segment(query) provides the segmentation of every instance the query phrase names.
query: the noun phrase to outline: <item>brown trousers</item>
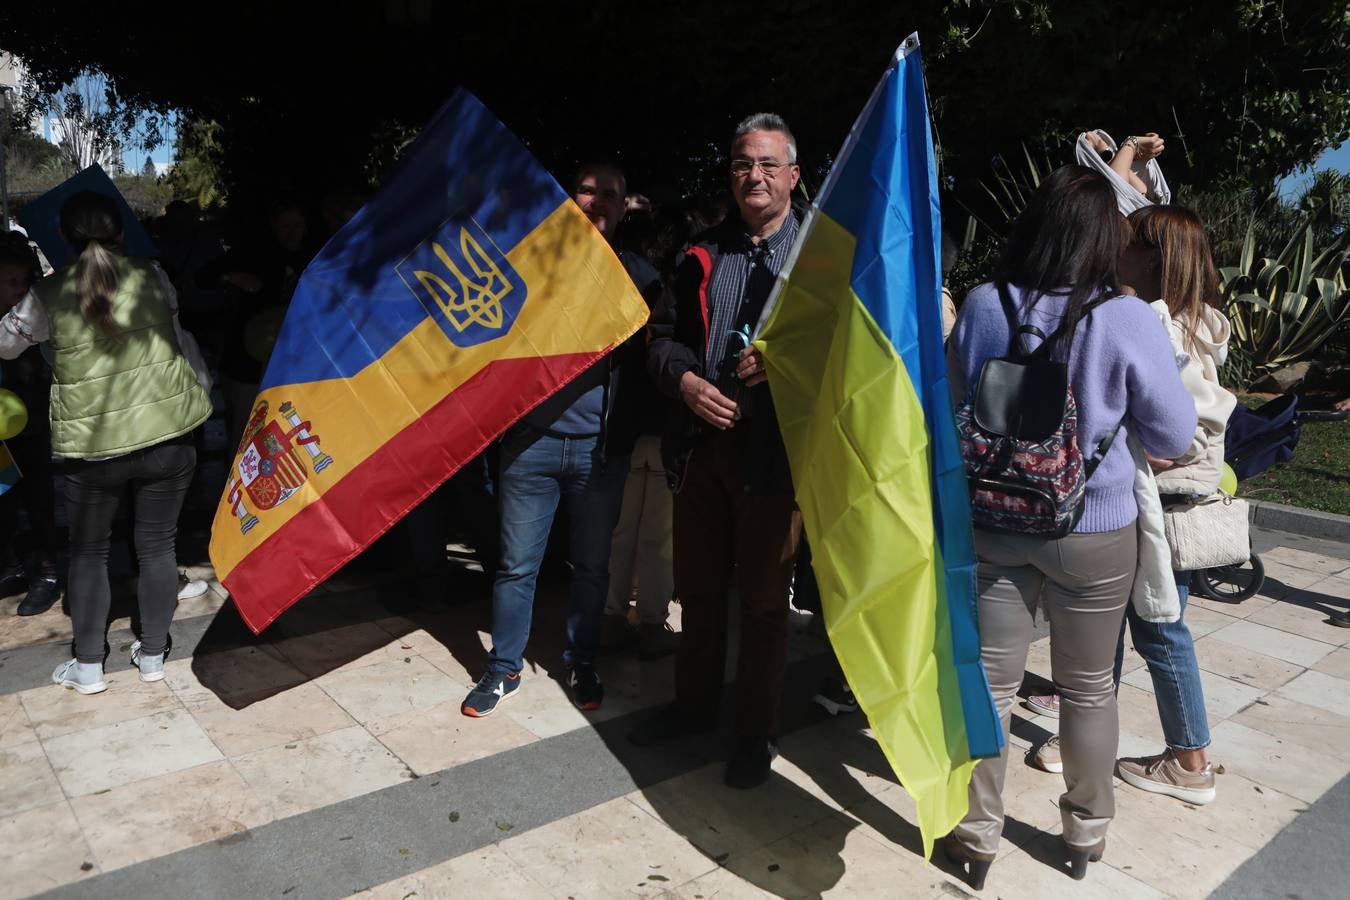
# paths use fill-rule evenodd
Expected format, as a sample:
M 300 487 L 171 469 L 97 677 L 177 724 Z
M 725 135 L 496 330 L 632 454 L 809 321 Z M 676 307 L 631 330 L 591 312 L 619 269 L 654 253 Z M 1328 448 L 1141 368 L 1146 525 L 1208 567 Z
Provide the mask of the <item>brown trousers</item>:
M 730 606 L 729 591 L 734 577 L 740 608 L 740 636 L 737 672 L 736 725 L 738 736 L 775 735 L 787 658 L 789 587 L 801 530 L 800 515 L 791 496 L 751 494 L 744 489 L 748 453 L 746 429 L 735 429 L 712 436 L 696 448 L 688 464 L 684 483 L 674 502 L 674 569 L 676 593 L 682 604 L 682 635 L 676 675 L 676 698 L 679 709 L 688 716 L 705 719 L 718 713 L 724 681 Z

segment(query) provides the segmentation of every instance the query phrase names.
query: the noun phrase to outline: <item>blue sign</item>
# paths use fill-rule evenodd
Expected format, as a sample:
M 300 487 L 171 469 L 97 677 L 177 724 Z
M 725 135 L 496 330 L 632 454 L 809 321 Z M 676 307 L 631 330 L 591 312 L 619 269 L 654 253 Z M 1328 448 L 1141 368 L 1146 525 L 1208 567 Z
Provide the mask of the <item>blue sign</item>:
M 79 173 L 20 210 L 17 217 L 32 241 L 36 242 L 53 267 L 60 268 L 73 260 L 73 251 L 60 237 L 59 218 L 61 206 L 71 195 L 84 191 L 92 191 L 110 196 L 117 202 L 122 218 L 124 234 L 123 247 L 127 256 L 140 257 L 159 257 L 158 249 L 110 178 L 101 167 L 96 164 Z

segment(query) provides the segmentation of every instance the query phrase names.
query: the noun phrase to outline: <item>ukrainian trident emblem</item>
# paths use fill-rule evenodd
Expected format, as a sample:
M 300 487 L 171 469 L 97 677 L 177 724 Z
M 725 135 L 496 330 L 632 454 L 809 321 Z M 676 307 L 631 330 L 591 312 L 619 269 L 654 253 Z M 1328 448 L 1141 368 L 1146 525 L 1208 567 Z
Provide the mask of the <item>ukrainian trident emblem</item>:
M 228 484 L 228 501 L 239 520 L 242 533 L 246 533 L 259 522 L 243 500 L 245 492 L 257 511 L 271 510 L 297 493 L 308 478 L 310 466 L 317 475 L 333 462 L 332 457 L 320 450 L 319 436 L 311 431 L 311 423 L 302 419 L 290 401 L 283 402 L 279 408 L 280 419 L 268 416 L 269 405 L 264 399 L 256 407 L 246 428 L 235 467 Z M 308 467 L 301 453 L 301 448 L 308 453 Z
M 405 285 L 456 346 L 467 347 L 497 338 L 509 330 L 526 299 L 527 286 L 487 232 L 471 219 L 461 221 L 453 219 L 442 224 L 436 233 L 427 238 L 395 267 Z

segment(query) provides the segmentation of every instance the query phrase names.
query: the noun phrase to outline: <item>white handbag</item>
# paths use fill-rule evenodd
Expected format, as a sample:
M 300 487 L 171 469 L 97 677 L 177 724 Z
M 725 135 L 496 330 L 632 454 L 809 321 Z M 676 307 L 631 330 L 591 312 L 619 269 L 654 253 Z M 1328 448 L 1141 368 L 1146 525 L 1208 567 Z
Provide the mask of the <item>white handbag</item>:
M 1246 563 L 1250 557 L 1248 506 L 1246 502 L 1221 491 L 1192 503 L 1167 507 L 1164 511 L 1164 531 L 1171 550 L 1173 568 L 1177 571 L 1188 571 Z

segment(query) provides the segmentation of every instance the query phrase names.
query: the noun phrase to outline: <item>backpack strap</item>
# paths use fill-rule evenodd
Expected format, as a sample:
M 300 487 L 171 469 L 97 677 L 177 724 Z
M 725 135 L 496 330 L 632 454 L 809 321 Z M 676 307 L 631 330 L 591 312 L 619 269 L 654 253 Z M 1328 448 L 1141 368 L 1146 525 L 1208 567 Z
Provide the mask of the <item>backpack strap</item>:
M 1049 348 L 1067 333 L 1067 321 L 1065 321 L 1046 338 L 1041 345 L 1036 348 L 1036 352 L 1041 355 L 1048 354 Z M 1083 323 L 1094 309 L 1113 298 L 1112 296 L 1103 294 L 1085 304 L 1079 320 L 1075 325 Z
M 1006 283 L 999 281 L 996 285 L 1002 306 L 1009 325 L 1009 331 L 1011 336 L 1009 354 L 1015 354 L 1020 353 L 1027 356 L 1039 351 L 1040 347 L 1033 349 L 1028 346 L 1028 338 L 1033 336 L 1040 338 L 1042 347 L 1049 341 L 1042 330 L 1031 324 L 1021 324 Z M 1021 350 L 1019 351 L 1017 345 L 1019 337 L 1021 341 Z
M 1095 452 L 1085 463 L 1084 476 L 1084 482 L 1090 479 L 1109 451 L 1125 421 L 1125 417 L 1122 418 L 1107 436 L 1099 443 Z

